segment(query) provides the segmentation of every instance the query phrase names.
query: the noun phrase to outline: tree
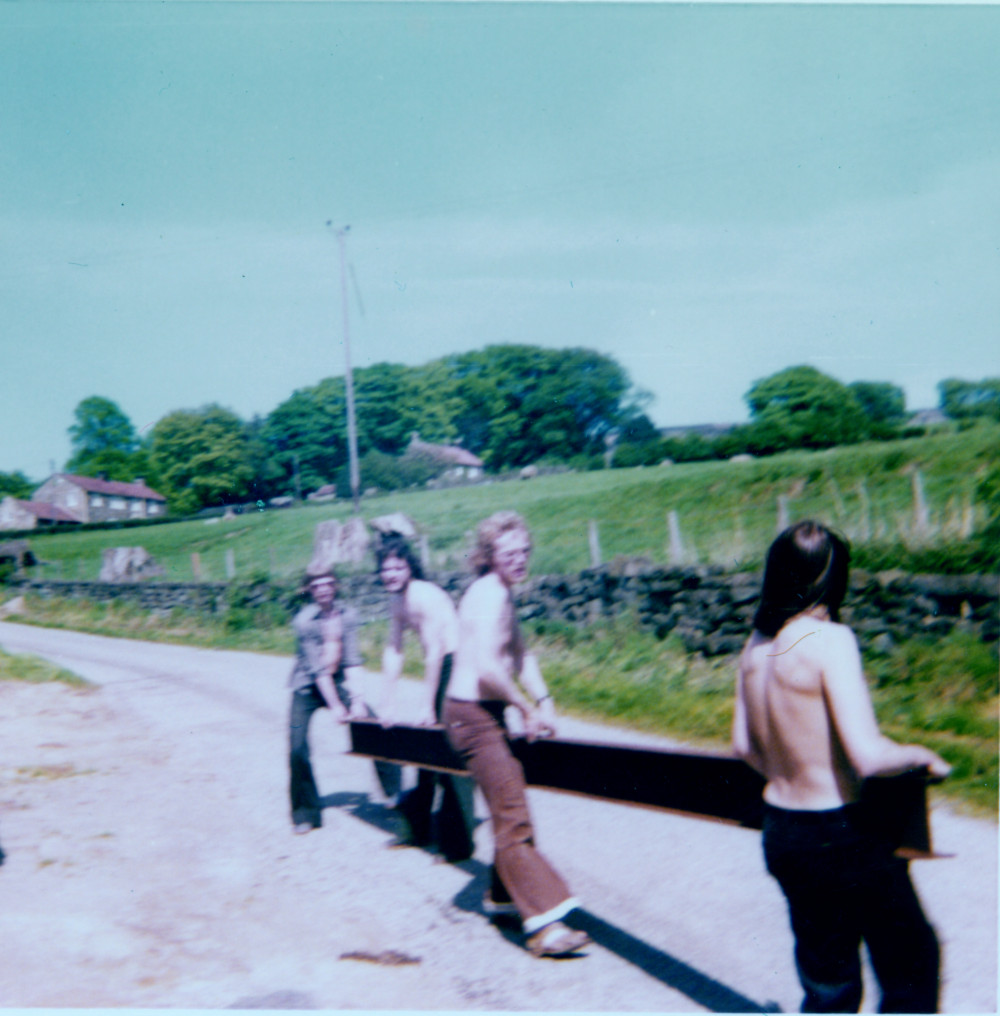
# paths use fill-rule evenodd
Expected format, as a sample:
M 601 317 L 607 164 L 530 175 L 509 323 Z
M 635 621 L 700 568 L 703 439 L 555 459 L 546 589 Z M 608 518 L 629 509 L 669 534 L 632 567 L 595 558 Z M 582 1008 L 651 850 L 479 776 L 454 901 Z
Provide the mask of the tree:
M 854 395 L 870 423 L 873 433 L 879 436 L 891 436 L 905 420 L 905 395 L 900 387 L 887 382 L 858 381 L 847 386 Z
M 1000 378 L 988 378 L 971 382 L 952 378 L 939 382 L 940 408 L 948 417 L 958 420 L 982 417 L 1000 420 Z
M 755 453 L 764 454 L 794 448 L 822 448 L 858 442 L 869 436 L 870 428 L 865 414 L 854 393 L 845 385 L 807 364 L 786 369 L 755 383 L 746 395 L 752 418 L 746 442 Z
M 75 423 L 69 427 L 72 454 L 66 465 L 68 472 L 91 477 L 103 472 L 109 479 L 129 481 L 142 474 L 142 461 L 135 458 L 139 448 L 139 442 L 130 419 L 115 402 L 100 396 L 92 396 L 80 401 L 74 412 Z
M 15 471 L 10 473 L 0 472 L 0 497 L 11 496 L 20 500 L 29 500 L 37 484 L 33 484 L 21 471 Z
M 454 423 L 469 449 L 483 456 L 493 469 L 521 465 L 546 457 L 566 460 L 579 454 L 603 451 L 604 437 L 635 417 L 643 395 L 635 391 L 625 370 L 608 356 L 584 349 L 554 350 L 525 345 L 501 345 L 450 358 L 449 363 L 456 379 L 455 393 L 463 406 Z
M 269 449 L 268 475 L 274 474 L 287 492 L 306 494 L 334 480 L 338 470 L 348 459 L 346 428 L 346 392 L 343 377 L 324 379 L 314 386 L 298 389 L 268 415 L 261 431 L 261 437 Z
M 247 499 L 253 475 L 248 452 L 246 431 L 241 419 L 229 410 L 214 404 L 195 410 L 181 410 L 170 413 L 155 424 L 151 433 L 151 458 L 162 482 L 172 511 L 178 514 L 187 514 L 209 505 L 236 503 Z

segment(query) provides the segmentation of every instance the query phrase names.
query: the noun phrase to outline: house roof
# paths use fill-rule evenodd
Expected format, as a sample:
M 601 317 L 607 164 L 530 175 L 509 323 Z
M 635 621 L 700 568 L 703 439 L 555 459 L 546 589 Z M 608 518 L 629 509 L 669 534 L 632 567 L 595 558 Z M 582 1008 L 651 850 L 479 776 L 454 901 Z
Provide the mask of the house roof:
M 35 516 L 36 519 L 48 521 L 78 523 L 80 520 L 61 507 L 52 503 L 20 500 L 15 500 L 17 507 L 26 511 Z
M 86 491 L 92 493 L 160 501 L 166 501 L 165 497 L 154 490 L 141 481 L 131 482 L 111 481 L 93 477 L 78 476 L 71 474 L 58 474 L 64 479 Z
M 407 451 L 426 455 L 442 462 L 454 465 L 483 468 L 483 460 L 463 447 L 455 445 L 444 445 L 428 443 L 420 440 L 418 436 L 413 434 Z

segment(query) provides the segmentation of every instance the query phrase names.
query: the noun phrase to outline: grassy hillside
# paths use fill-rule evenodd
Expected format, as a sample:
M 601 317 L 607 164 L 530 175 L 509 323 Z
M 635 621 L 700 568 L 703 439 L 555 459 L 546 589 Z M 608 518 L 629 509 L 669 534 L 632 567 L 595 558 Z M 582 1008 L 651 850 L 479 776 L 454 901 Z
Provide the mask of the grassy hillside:
M 670 561 L 668 513 L 675 511 L 685 560 L 737 568 L 759 564 L 784 509 L 789 519 L 816 517 L 843 530 L 860 552 L 867 546 L 884 558 L 897 547 L 955 547 L 984 520 L 984 508 L 976 503 L 975 487 L 986 466 L 1000 457 L 1000 424 L 983 424 L 962 432 L 952 431 L 905 441 L 868 444 L 819 452 L 796 452 L 744 463 L 717 462 L 553 475 L 442 490 L 423 490 L 364 498 L 361 513 L 366 519 L 398 510 L 412 517 L 427 534 L 436 568 L 461 568 L 468 539 L 480 519 L 500 508 L 516 509 L 526 515 L 537 542 L 533 568 L 537 573 L 575 571 L 590 564 L 588 525 L 593 520 L 597 525 L 603 561 L 622 555 L 643 555 L 660 564 Z M 168 580 L 192 580 L 191 552 L 198 552 L 203 579 L 219 581 L 226 579 L 226 551 L 231 549 L 238 577 L 264 572 L 280 579 L 297 575 L 310 557 L 315 524 L 326 518 L 347 519 L 352 508 L 347 502 L 246 514 L 229 521 L 188 521 L 124 531 L 63 532 L 31 536 L 34 552 L 48 564 L 37 570 L 54 577 L 97 579 L 104 547 L 142 544 L 165 569 Z

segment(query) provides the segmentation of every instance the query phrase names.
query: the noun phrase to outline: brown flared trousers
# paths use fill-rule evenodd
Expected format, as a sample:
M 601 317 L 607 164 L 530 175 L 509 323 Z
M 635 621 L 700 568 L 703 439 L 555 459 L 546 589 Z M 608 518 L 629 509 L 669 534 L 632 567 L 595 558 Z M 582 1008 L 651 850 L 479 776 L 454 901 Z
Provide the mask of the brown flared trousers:
M 520 763 L 513 757 L 506 739 L 503 724 L 504 703 L 467 701 L 446 698 L 442 718 L 449 741 L 482 791 L 491 815 L 495 849 L 495 871 L 521 916 L 525 931 L 530 933 L 562 917 L 577 905 L 565 882 L 535 846 L 533 829 L 526 799 L 524 775 Z

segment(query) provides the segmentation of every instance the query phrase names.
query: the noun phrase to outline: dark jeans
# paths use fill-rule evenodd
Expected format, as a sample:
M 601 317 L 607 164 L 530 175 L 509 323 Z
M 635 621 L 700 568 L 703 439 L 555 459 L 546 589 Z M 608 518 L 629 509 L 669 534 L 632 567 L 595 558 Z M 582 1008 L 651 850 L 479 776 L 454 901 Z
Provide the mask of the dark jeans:
M 428 846 L 436 839 L 443 855 L 449 862 L 469 859 L 474 852 L 473 830 L 475 826 L 474 803 L 474 784 L 473 779 L 419 768 L 416 787 L 401 796 L 399 810 L 408 828 L 410 841 L 419 846 Z M 439 723 L 453 664 L 453 654 L 447 654 L 442 662 L 435 702 L 435 713 Z M 435 814 L 434 806 L 437 787 L 441 788 L 440 804 Z
M 325 701 L 314 684 L 292 693 L 289 726 L 290 803 L 293 825 L 308 823 L 317 828 L 322 825 L 320 797 L 312 769 L 308 739 L 308 729 L 312 716 L 316 710 L 327 707 Z M 384 794 L 394 801 L 400 790 L 401 770 L 398 765 L 379 761 L 374 766 Z M 350 699 L 341 681 L 335 683 L 338 699 L 349 709 Z M 374 717 L 374 712 L 368 707 L 368 715 Z
M 794 936 L 796 966 L 805 992 L 801 1012 L 858 1012 L 862 996 L 860 944 L 865 941 L 882 992 L 879 1012 L 936 1013 L 939 984 L 939 948 L 936 935 L 924 915 L 909 876 L 907 862 L 894 856 L 892 844 L 878 837 L 860 805 L 853 804 L 838 809 L 816 812 L 783 810 L 765 804 L 763 847 L 768 871 L 777 880 L 786 897 Z

